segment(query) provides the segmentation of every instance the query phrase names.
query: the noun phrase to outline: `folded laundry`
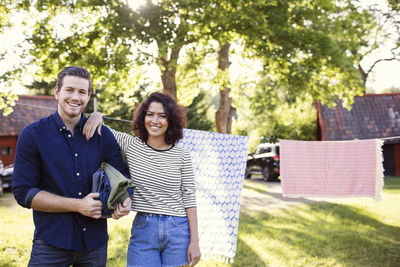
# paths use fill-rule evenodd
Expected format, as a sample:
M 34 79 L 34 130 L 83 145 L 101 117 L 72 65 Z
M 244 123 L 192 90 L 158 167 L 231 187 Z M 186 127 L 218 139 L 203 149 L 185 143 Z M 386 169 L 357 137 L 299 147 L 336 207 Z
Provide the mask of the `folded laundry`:
M 133 181 L 127 178 L 111 165 L 105 162 L 103 162 L 98 170 L 92 175 L 93 181 L 92 188 L 92 192 L 99 192 L 99 200 L 103 203 L 102 212 L 102 218 L 109 218 L 112 214 L 118 203 L 122 203 L 127 197 L 133 194 L 134 184 L 133 186 Z

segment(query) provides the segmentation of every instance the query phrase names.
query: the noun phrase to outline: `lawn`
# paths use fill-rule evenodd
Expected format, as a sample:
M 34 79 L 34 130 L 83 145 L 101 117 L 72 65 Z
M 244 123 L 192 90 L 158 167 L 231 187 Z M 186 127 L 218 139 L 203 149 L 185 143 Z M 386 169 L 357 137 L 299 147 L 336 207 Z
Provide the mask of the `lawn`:
M 228 264 L 210 260 L 202 260 L 199 266 L 317 266 L 400 266 L 400 178 L 385 178 L 385 184 L 382 201 L 376 202 L 368 198 L 340 199 L 309 199 L 304 202 L 292 202 L 288 205 L 273 206 L 262 200 L 275 197 L 275 202 L 290 202 L 280 199 L 278 194 L 272 193 L 267 183 L 246 179 L 242 196 L 259 201 L 257 209 L 251 209 L 247 206 L 241 208 L 238 242 L 238 248 L 234 263 Z M 31 241 L 34 229 L 30 210 L 24 209 L 16 205 L 10 192 L 6 192 L 0 199 L 0 266 L 26 266 L 30 255 Z M 124 266 L 131 224 L 134 214 L 130 215 L 117 221 L 109 219 L 109 229 L 110 239 L 109 243 L 108 266 Z

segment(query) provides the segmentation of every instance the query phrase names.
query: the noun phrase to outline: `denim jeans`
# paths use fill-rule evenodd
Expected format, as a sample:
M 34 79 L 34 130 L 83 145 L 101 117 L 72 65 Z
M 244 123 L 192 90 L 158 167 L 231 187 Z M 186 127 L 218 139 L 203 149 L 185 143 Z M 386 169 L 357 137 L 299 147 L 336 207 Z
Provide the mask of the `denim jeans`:
M 127 257 L 127 267 L 156 267 L 179 266 L 188 264 L 187 252 L 190 241 L 190 237 L 188 221 L 187 217 L 181 217 L 141 213 L 137 213 L 132 225 L 131 234 Z
M 78 252 L 55 247 L 46 244 L 41 240 L 34 240 L 32 247 L 31 257 L 29 262 L 28 267 L 34 266 L 49 267 L 65 267 L 71 265 L 75 267 L 105 267 L 107 260 L 107 244 L 99 248 L 93 250 L 87 251 Z

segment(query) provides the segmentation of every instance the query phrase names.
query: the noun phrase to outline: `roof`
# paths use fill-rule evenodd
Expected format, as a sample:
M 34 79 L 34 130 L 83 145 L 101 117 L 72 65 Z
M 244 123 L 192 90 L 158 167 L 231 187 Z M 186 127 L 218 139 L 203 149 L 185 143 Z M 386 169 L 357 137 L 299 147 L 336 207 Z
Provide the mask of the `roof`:
M 16 101 L 16 105 L 13 108 L 13 112 L 7 116 L 0 115 L 0 136 L 18 136 L 22 129 L 28 125 L 42 118 L 50 115 L 54 113 L 57 108 L 57 102 L 54 96 L 36 96 L 18 95 L 19 99 Z
M 336 101 L 336 107 L 329 108 L 328 106 L 317 103 L 318 125 L 320 132 L 320 140 L 343 140 L 366 139 L 377 138 L 400 137 L 400 93 L 391 93 L 389 94 L 367 94 L 363 96 L 355 97 L 350 111 L 342 107 L 341 100 Z

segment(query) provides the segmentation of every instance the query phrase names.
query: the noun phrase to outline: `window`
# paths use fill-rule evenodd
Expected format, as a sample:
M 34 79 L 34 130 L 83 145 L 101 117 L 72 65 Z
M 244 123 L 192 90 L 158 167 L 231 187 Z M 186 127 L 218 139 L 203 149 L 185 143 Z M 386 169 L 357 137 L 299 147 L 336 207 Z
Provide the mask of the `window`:
M 1 155 L 5 156 L 12 155 L 13 153 L 13 149 L 10 147 L 2 147 L 1 150 Z
M 272 147 L 268 147 L 266 148 L 261 148 L 260 153 L 268 153 L 272 151 L 271 148 Z

